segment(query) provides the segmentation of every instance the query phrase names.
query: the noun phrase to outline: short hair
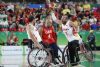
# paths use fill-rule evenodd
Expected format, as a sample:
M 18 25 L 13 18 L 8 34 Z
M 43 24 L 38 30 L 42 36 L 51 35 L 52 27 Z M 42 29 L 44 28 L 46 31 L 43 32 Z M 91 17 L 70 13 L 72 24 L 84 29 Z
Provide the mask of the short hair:
M 29 22 L 32 22 L 35 18 L 32 16 L 29 17 Z

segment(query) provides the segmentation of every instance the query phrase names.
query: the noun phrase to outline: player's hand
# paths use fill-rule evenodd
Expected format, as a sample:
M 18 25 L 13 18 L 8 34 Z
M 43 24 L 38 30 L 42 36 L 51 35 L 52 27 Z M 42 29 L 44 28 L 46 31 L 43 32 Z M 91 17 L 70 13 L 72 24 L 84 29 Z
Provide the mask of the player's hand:
M 35 44 L 35 48 L 37 48 L 42 49 L 43 47 L 39 44 Z

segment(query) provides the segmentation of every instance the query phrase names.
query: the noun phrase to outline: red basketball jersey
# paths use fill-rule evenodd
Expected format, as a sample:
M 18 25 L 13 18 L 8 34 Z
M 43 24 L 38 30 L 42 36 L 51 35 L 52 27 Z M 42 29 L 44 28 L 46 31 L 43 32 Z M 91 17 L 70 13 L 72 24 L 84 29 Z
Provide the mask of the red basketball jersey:
M 49 44 L 56 43 L 55 36 L 56 38 L 54 30 L 52 26 L 51 27 L 47 27 L 43 26 L 42 37 L 43 42 Z

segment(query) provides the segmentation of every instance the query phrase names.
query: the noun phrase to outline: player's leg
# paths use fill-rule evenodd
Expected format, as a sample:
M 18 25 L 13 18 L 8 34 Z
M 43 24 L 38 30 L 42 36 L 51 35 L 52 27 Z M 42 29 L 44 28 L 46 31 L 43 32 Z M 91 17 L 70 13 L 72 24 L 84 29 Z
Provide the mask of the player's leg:
M 50 48 L 53 50 L 50 51 L 52 55 L 52 60 L 54 64 L 58 64 L 58 61 L 57 63 L 56 59 L 58 56 L 58 45 L 57 47 L 56 43 L 52 43 L 51 45 L 50 43 Z
M 69 54 L 70 58 L 70 62 L 72 66 L 77 65 L 75 58 L 77 50 L 76 52 L 76 50 L 77 44 L 76 46 L 76 41 L 73 41 L 68 43 Z

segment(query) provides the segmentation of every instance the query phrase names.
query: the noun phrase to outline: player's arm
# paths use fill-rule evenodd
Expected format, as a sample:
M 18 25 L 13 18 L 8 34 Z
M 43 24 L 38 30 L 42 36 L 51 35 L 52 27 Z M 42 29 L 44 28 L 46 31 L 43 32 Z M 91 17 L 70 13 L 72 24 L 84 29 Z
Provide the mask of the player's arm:
M 28 32 L 31 38 L 34 43 L 34 46 L 40 48 L 41 48 L 40 44 L 38 43 L 36 38 L 34 34 L 32 34 L 32 31 L 30 26 L 29 25 L 27 26 Z
M 42 34 L 43 28 L 42 26 L 39 30 L 39 33 L 42 39 Z
M 55 23 L 60 24 L 61 20 L 57 19 L 57 18 L 54 13 L 55 12 L 51 11 L 51 15 L 52 19 Z

